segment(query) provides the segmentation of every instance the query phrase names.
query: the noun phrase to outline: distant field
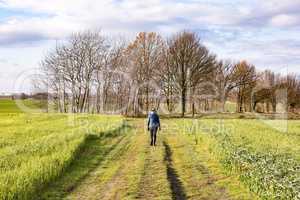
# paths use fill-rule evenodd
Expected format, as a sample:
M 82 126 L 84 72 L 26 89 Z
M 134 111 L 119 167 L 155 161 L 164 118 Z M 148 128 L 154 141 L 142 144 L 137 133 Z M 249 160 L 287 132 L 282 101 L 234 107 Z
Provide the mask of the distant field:
M 11 99 L 0 99 L 0 113 L 23 113 L 27 111 L 25 109 L 25 111 L 17 105 L 16 101 Z M 40 101 L 31 99 L 27 99 L 25 100 L 18 100 L 28 108 L 30 109 L 34 109 L 34 112 L 43 112 L 47 107 L 47 102 Z M 225 112 L 228 112 L 232 113 L 236 111 L 236 103 L 227 101 L 225 105 Z
M 225 105 L 225 111 L 228 112 L 236 112 L 236 103 L 234 102 L 227 101 Z
M 18 106 L 15 100 L 9 99 L 0 99 L 0 113 L 23 113 L 24 111 L 19 107 Z M 44 109 L 46 108 L 45 103 L 41 103 L 41 101 L 34 100 L 30 99 L 25 99 L 27 100 L 18 100 L 22 103 L 27 107 L 31 109 L 36 109 L 36 111 L 41 112 L 43 108 Z

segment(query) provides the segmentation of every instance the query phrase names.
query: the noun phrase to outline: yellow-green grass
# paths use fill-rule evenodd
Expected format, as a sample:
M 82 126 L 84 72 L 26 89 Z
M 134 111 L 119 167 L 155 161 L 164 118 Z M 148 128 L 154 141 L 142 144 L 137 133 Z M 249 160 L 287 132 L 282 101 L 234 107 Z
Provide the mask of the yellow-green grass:
M 188 119 L 172 119 L 170 120 L 163 120 L 164 127 L 162 132 L 166 134 L 167 141 L 173 153 L 174 166 L 183 184 L 189 199 L 237 199 L 252 200 L 259 199 L 256 194 L 252 193 L 248 188 L 239 181 L 238 174 L 231 173 L 229 174 L 220 163 L 220 158 L 215 155 L 209 150 L 213 147 L 209 141 L 211 139 L 205 135 L 193 134 L 200 131 L 192 128 L 195 126 L 194 120 Z M 200 120 L 196 120 L 197 124 Z
M 110 138 L 110 141 L 102 142 L 96 138 L 87 144 L 83 153 L 85 155 L 75 161 L 73 167 L 66 172 L 59 180 L 52 183 L 43 192 L 42 199 L 104 199 L 171 199 L 170 188 L 169 183 L 167 179 L 166 168 L 164 160 L 164 150 L 161 139 L 157 148 L 149 148 L 149 139 L 143 127 L 144 121 L 140 119 L 127 119 L 125 122 L 129 124 L 128 129 L 124 130 L 120 137 Z M 108 146 L 111 150 L 104 156 L 103 151 Z
M 142 134 L 136 135 L 133 133 L 134 129 L 130 126 L 129 126 L 122 138 L 108 154 L 104 158 L 103 162 L 100 164 L 87 175 L 85 179 L 80 182 L 66 197 L 66 199 L 129 199 L 133 199 L 141 176 L 141 170 L 143 166 L 145 142 Z
M 264 199 L 295 199 L 299 197 L 300 179 L 299 168 L 300 162 L 299 155 L 300 139 L 298 134 L 300 130 L 299 121 L 270 121 L 250 120 L 234 119 L 236 120 L 196 119 L 179 119 L 175 120 L 168 120 L 166 129 L 175 134 L 182 134 L 182 137 L 187 137 L 198 146 L 199 152 L 209 151 L 207 165 L 211 165 L 215 159 L 222 165 L 225 172 L 238 175 L 240 180 L 252 191 Z M 229 188 L 237 182 L 233 180 L 224 182 Z M 236 187 L 232 187 L 228 192 L 237 195 Z M 285 122 L 288 128 L 284 129 Z
M 31 111 L 34 110 L 34 112 L 42 112 L 46 107 L 46 103 L 43 99 L 43 101 L 34 100 L 32 99 L 20 100 L 4 99 L 0 99 L 0 113 L 23 113 L 27 111 L 25 109 L 23 110 L 20 106 L 19 107 L 17 102 L 21 103 L 19 104 L 26 106 L 24 107 L 31 110 Z
M 91 192 L 97 189 L 99 184 L 101 184 L 100 178 L 104 180 L 108 178 L 108 174 L 112 174 L 115 168 L 114 161 L 118 160 L 119 154 L 123 154 L 127 151 L 125 147 L 130 141 L 131 135 L 132 128 L 126 124 L 122 127 L 104 135 L 104 137 L 100 135 L 94 135 L 87 140 L 81 150 L 78 154 L 76 158 L 66 172 L 59 178 L 55 181 L 51 182 L 45 189 L 39 192 L 39 196 L 43 199 L 62 199 L 67 198 L 67 199 L 71 196 L 78 191 L 81 191 L 80 196 L 81 200 L 86 194 L 92 196 L 96 196 Z M 105 163 L 112 162 L 109 168 Z M 109 173 L 102 173 L 101 169 L 102 170 Z M 115 160 L 111 158 L 116 156 Z
M 91 135 L 105 135 L 105 132 L 116 129 L 122 125 L 123 119 L 119 116 L 74 115 L 65 114 L 0 114 L 0 126 L 1 124 L 0 134 L 0 199 L 32 199 L 38 190 L 41 190 L 45 185 L 59 177 L 69 166 L 71 162 L 75 159 L 82 146 L 84 146 Z
M 213 120 L 207 119 L 205 120 L 199 120 L 195 122 L 193 128 L 197 128 L 199 131 L 203 131 L 207 133 L 222 134 L 226 134 L 230 136 L 232 143 L 238 146 L 242 146 L 246 148 L 252 149 L 257 152 L 267 152 L 279 154 L 288 154 L 296 159 L 300 160 L 300 139 L 299 135 L 300 129 L 300 121 L 272 120 L 242 120 L 238 119 L 228 120 Z
M 225 111 L 228 112 L 236 112 L 236 103 L 235 102 L 227 101 L 225 104 Z
M 34 114 L 14 113 L 7 114 L 1 113 L 0 121 L 0 199 L 36 199 L 42 196 L 43 199 L 136 199 L 168 199 L 180 197 L 192 199 L 288 199 L 296 199 L 299 194 L 300 134 L 300 121 L 288 121 L 272 120 L 266 121 L 243 119 L 162 119 L 162 130 L 158 135 L 158 142 L 156 147 L 149 147 L 149 136 L 145 134 L 145 121 L 141 119 L 129 119 L 125 120 L 120 116 L 107 116 L 80 114 L 46 114 L 38 113 Z

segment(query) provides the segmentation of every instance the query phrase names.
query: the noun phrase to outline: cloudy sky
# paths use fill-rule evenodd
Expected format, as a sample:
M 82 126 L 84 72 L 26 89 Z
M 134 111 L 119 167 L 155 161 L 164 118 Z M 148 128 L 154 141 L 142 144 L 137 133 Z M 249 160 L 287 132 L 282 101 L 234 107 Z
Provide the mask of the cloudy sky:
M 300 0 L 200 0 L 86 0 L 0 0 L 0 92 L 12 92 L 20 90 L 28 90 L 29 86 L 27 79 L 39 65 L 40 61 L 50 49 L 54 47 L 57 41 L 62 41 L 73 32 L 88 29 L 101 29 L 105 34 L 114 35 L 122 35 L 131 38 L 140 31 L 155 31 L 167 37 L 177 31 L 184 29 L 195 31 L 199 34 L 205 44 L 221 58 L 228 58 L 236 60 L 245 59 L 254 64 L 261 70 L 268 69 L 281 73 L 292 72 L 300 73 Z

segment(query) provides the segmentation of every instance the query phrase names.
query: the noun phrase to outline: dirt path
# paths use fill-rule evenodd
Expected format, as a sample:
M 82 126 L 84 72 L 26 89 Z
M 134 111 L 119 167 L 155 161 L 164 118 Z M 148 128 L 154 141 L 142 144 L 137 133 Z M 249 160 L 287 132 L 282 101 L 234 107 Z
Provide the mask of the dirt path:
M 172 199 L 178 199 L 183 200 L 187 199 L 187 196 L 183 185 L 175 168 L 174 167 L 172 155 L 172 152 L 169 145 L 168 145 L 166 141 L 163 142 L 163 143 L 165 150 L 165 160 L 164 158 L 167 168 L 167 178 L 169 182 L 172 193 Z
M 156 147 L 147 147 L 146 153 L 146 157 L 144 165 L 143 173 L 139 187 L 138 195 L 138 199 L 170 199 L 171 194 L 170 185 L 167 174 L 167 167 L 165 163 L 164 156 L 165 155 L 164 146 L 162 141 L 162 137 L 159 137 Z
M 158 134 L 158 139 L 157 146 L 153 147 L 149 146 L 149 136 L 143 128 L 143 120 L 134 120 L 130 122 L 132 128 L 121 137 L 115 141 L 115 147 L 104 157 L 102 162 L 98 163 L 75 187 L 68 191 L 68 195 L 64 199 L 97 200 L 109 200 L 114 199 L 118 200 L 129 199 L 154 199 L 167 200 L 171 199 L 178 200 L 192 199 L 197 200 L 218 200 L 241 199 L 248 199 L 246 198 L 240 198 L 240 195 L 234 196 L 230 195 L 226 185 L 220 185 L 219 181 L 229 178 L 221 173 L 215 174 L 211 171 L 211 167 L 204 160 L 208 157 L 207 152 L 197 149 L 190 138 L 179 133 L 169 132 L 166 130 Z M 235 187 L 234 185 L 232 187 L 239 191 L 239 186 Z
M 136 192 L 135 192 L 139 184 L 144 161 L 145 145 L 145 137 L 146 136 L 139 132 L 136 134 L 131 134 L 119 144 L 117 148 L 108 155 L 104 163 L 100 166 L 75 189 L 66 199 L 99 199 L 103 200 L 110 199 L 133 199 Z

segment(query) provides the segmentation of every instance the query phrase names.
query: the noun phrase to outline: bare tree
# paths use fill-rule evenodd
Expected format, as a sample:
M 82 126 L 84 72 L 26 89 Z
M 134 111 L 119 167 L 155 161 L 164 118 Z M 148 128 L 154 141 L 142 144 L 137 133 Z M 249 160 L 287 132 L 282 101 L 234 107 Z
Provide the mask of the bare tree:
M 135 92 L 137 96 L 136 95 L 136 100 L 134 103 L 135 107 L 134 108 L 136 115 L 140 110 L 138 109 L 143 107 L 145 103 L 145 109 L 149 111 L 150 102 L 150 98 L 149 100 L 150 93 L 153 93 L 155 88 L 151 88 L 150 82 L 156 78 L 154 78 L 155 72 L 161 67 L 164 44 L 163 40 L 160 36 L 153 32 L 148 33 L 144 32 L 141 32 L 132 43 L 128 46 L 127 50 L 127 54 L 131 70 L 130 75 L 134 81 L 137 91 Z M 143 95 L 145 96 L 144 99 L 146 101 L 143 101 Z
M 174 109 L 177 102 L 176 99 L 176 95 L 178 91 L 176 85 L 175 74 L 176 76 L 176 70 L 171 64 L 171 58 L 169 49 L 166 47 L 162 55 L 163 57 L 163 61 L 162 65 L 159 70 L 157 70 L 155 75 L 157 83 L 160 86 L 162 94 L 165 98 L 165 102 L 167 106 L 168 113 L 172 113 Z
M 170 53 L 171 59 L 171 64 L 175 69 L 175 79 L 179 89 L 181 98 L 181 115 L 184 116 L 186 111 L 187 95 L 189 89 L 193 94 L 201 81 L 205 80 L 206 76 L 213 71 L 215 56 L 211 54 L 207 48 L 202 44 L 201 45 L 200 39 L 195 33 L 183 31 L 173 36 L 169 42 Z M 194 99 L 192 99 L 193 105 L 194 103 Z
M 295 111 L 300 105 L 300 82 L 298 77 L 292 74 L 285 77 L 277 75 L 270 71 L 262 73 L 257 73 L 254 66 L 244 61 L 237 63 L 227 60 L 216 61 L 216 57 L 201 43 L 200 39 L 195 33 L 184 31 L 174 35 L 166 43 L 161 36 L 155 33 L 139 33 L 135 39 L 128 45 L 122 40 L 109 39 L 98 32 L 86 31 L 71 35 L 66 42 L 57 45 L 41 62 L 41 70 L 43 75 L 35 85 L 40 84 L 45 88 L 46 92 L 60 112 L 95 112 L 100 113 L 117 110 L 123 114 L 142 114 L 140 110 L 149 110 L 150 105 L 158 108 L 161 102 L 160 93 L 164 96 L 169 113 L 173 112 L 179 100 L 181 107 L 181 115 L 185 116 L 188 104 L 193 115 L 197 112 L 197 105 L 204 108 L 203 110 L 208 111 L 219 105 L 221 111 L 225 111 L 225 104 L 228 98 L 236 93 L 237 112 L 251 111 L 256 109 L 258 103 L 265 105 L 267 113 L 271 104 L 274 113 L 279 100 L 275 98 L 277 90 L 287 88 L 287 103 L 291 111 Z
M 57 46 L 55 50 L 50 53 L 42 62 L 42 68 L 48 79 L 48 85 L 55 91 L 59 108 L 61 112 L 67 112 L 69 103 L 71 100 L 71 112 L 88 112 L 90 105 L 89 99 L 91 92 L 94 72 L 102 64 L 101 61 L 102 55 L 105 50 L 104 39 L 99 32 L 86 31 L 86 32 L 73 34 L 66 43 Z
M 247 109 L 246 108 L 246 103 L 250 104 L 249 105 L 249 110 L 252 111 L 252 91 L 254 88 L 256 83 L 257 77 L 256 71 L 254 66 L 249 64 L 245 61 L 241 61 L 234 67 L 233 78 L 233 80 L 235 80 L 237 87 L 237 112 L 242 112 Z
M 295 74 L 289 74 L 285 77 L 282 77 L 280 83 L 278 87 L 287 91 L 287 110 L 293 112 L 294 112 L 297 110 L 295 109 L 300 107 L 300 102 L 299 98 L 300 94 L 299 91 L 300 85 L 300 81 Z
M 217 88 L 218 92 L 218 96 L 217 100 L 221 103 L 221 112 L 225 112 L 225 105 L 230 92 L 234 89 L 239 86 L 240 83 L 236 80 L 237 78 L 234 73 L 236 65 L 232 62 L 228 60 L 224 61 L 225 60 L 222 60 L 218 62 L 217 61 L 215 73 L 214 79 L 215 77 L 215 84 Z
M 256 90 L 253 95 L 253 109 L 255 112 L 257 104 L 260 103 L 266 104 L 266 107 L 267 112 L 270 112 L 270 105 L 271 103 L 273 113 L 274 112 L 275 114 L 277 110 L 277 103 L 276 92 L 278 87 L 280 75 L 276 75 L 274 72 L 267 70 L 262 73 L 258 75 L 258 79 L 257 81 L 258 83 L 255 89 L 257 89 Z M 263 110 L 265 106 L 265 105 L 263 105 Z

